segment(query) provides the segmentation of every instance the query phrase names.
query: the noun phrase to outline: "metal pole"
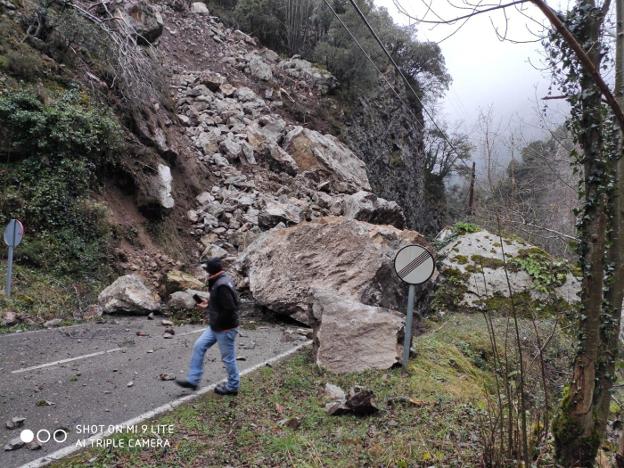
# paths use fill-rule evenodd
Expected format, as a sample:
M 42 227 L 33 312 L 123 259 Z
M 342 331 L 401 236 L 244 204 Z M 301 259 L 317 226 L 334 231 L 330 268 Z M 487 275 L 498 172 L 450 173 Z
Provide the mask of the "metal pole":
M 5 292 L 6 297 L 10 297 L 11 293 L 11 285 L 12 281 L 13 253 L 14 249 L 11 245 L 8 248 L 8 257 L 7 274 Z
M 7 274 L 5 292 L 6 297 L 10 297 L 11 293 L 12 274 L 13 266 L 13 260 L 14 246 L 9 244 L 8 249 L 8 255 Z M 13 231 L 12 235 L 12 239 L 10 241 L 12 245 L 15 241 L 16 231 L 17 227 L 17 223 L 15 220 L 11 220 L 12 224 Z
M 409 354 L 411 346 L 412 333 L 413 317 L 413 313 L 415 297 L 415 288 L 414 284 L 409 286 L 408 301 L 408 305 L 406 322 L 404 334 L 403 354 L 403 358 L 402 363 L 404 369 L 407 369 L 407 366 L 409 358 Z

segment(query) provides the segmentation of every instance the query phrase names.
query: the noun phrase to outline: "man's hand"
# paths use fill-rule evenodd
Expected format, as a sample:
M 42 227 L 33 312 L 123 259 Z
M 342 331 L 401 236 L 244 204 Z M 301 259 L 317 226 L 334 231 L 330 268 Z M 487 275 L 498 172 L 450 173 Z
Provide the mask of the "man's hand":
M 208 307 L 208 301 L 205 301 L 205 300 L 197 304 L 197 308 L 204 310 Z

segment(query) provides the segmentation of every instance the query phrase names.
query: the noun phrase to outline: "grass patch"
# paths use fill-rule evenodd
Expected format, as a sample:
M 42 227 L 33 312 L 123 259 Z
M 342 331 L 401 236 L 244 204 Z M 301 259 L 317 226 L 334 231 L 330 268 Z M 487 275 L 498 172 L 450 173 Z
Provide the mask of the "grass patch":
M 11 299 L 0 293 L 0 319 L 3 312 L 12 311 L 22 318 L 18 324 L 8 327 L 0 326 L 0 333 L 7 333 L 39 327 L 46 321 L 55 318 L 61 318 L 65 324 L 71 324 L 83 309 L 96 301 L 97 295 L 105 285 L 97 278 L 84 278 L 79 279 L 46 272 L 41 269 L 15 264 L 14 268 L 13 285 Z M 3 291 L 6 277 L 6 261 L 0 267 L 0 274 Z
M 156 419 L 152 424 L 173 424 L 174 429 L 169 448 L 145 449 L 90 449 L 71 458 L 54 463 L 54 467 L 78 467 L 90 459 L 95 467 L 124 466 L 320 466 L 345 467 L 368 466 L 416 466 L 436 464 L 446 466 L 477 466 L 480 459 L 479 430 L 485 422 L 486 393 L 492 390 L 494 375 L 491 368 L 489 343 L 482 316 L 458 314 L 440 324 L 429 324 L 437 328 L 416 339 L 417 356 L 412 359 L 408 376 L 399 369 L 340 375 L 325 372 L 315 367 L 310 349 L 300 352 L 288 360 L 271 367 L 262 368 L 244 381 L 238 398 L 222 398 L 209 394 Z M 362 418 L 351 416 L 330 416 L 325 413 L 323 386 L 329 382 L 339 385 L 346 390 L 354 385 L 366 386 L 375 392 L 377 404 L 382 411 L 378 415 Z M 387 405 L 388 401 L 396 397 L 407 397 L 419 401 L 418 405 Z M 301 419 L 299 429 L 290 429 L 280 424 L 281 420 L 294 417 Z M 498 330 L 504 329 L 504 321 L 498 319 L 494 321 Z M 523 329 L 530 333 L 530 324 L 523 322 Z

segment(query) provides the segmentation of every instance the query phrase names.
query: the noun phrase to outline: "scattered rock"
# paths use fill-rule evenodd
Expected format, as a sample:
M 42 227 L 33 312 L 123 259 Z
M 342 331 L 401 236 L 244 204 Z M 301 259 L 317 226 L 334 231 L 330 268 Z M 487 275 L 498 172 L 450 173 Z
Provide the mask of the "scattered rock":
M 173 375 L 165 373 L 161 373 L 160 375 L 159 373 L 159 379 L 163 381 L 171 381 L 176 379 L 175 375 Z
M 142 278 L 135 274 L 131 274 L 120 277 L 109 286 L 102 291 L 98 297 L 98 301 L 105 313 L 126 312 L 147 313 L 160 310 L 160 298 L 145 285 Z
M 34 440 L 27 444 L 26 443 L 26 448 L 30 450 L 38 450 L 42 448 L 42 445 L 38 442 L 35 440 Z
M 392 201 L 388 201 L 382 198 L 378 198 L 375 194 L 363 191 L 359 191 L 354 194 L 344 197 L 344 216 L 350 218 L 374 224 L 392 225 L 400 229 L 404 228 L 406 220 L 403 211 L 397 203 Z
M 39 400 L 36 402 L 36 406 L 40 407 L 47 406 L 53 406 L 56 404 L 52 402 L 47 400 Z
M 169 327 L 169 326 L 173 326 L 175 324 L 172 321 L 168 320 L 162 320 L 161 323 L 161 325 Z
M 166 294 L 171 294 L 177 291 L 181 291 L 189 289 L 200 289 L 204 287 L 203 283 L 193 276 L 178 270 L 171 270 L 165 275 L 164 282 L 165 290 Z
M 25 444 L 24 440 L 23 442 L 20 437 L 18 437 L 11 439 L 4 447 L 4 451 L 13 451 L 22 448 Z
M 337 79 L 330 73 L 315 66 L 309 61 L 302 59 L 298 56 L 295 56 L 290 59 L 281 61 L 278 66 L 293 78 L 311 83 L 324 94 L 326 94 L 336 88 L 338 84 Z
M 346 399 L 346 395 L 343 389 L 336 385 L 330 383 L 326 383 L 324 390 L 326 396 L 329 400 L 334 401 L 342 400 Z
M 325 135 L 313 130 L 301 127 L 296 127 L 285 136 L 283 147 L 292 157 L 301 171 L 319 171 L 330 177 L 348 184 L 354 190 L 364 190 L 370 192 L 371 188 L 367 176 L 365 163 L 361 160 L 345 145 L 332 135 Z
M 345 399 L 332 401 L 326 405 L 325 409 L 329 415 L 336 415 L 353 414 L 359 416 L 364 416 L 373 414 L 379 411 L 373 402 L 374 394 L 371 390 L 359 387 L 353 387 L 347 394 Z
M 2 318 L 1 325 L 5 327 L 9 327 L 14 325 L 18 323 L 18 316 L 16 312 L 12 311 L 8 310 L 10 311 L 5 311 L 2 316 Z
M 47 321 L 43 324 L 44 328 L 52 328 L 60 326 L 63 322 L 63 320 L 59 318 L 55 318 Z
M 195 308 L 196 304 L 192 294 L 186 291 L 176 291 L 169 296 L 169 300 L 167 302 L 167 308 L 171 310 L 191 310 Z
M 134 385 L 134 381 L 131 381 L 127 383 L 127 387 L 133 387 Z
M 261 56 L 254 53 L 252 53 L 247 56 L 249 71 L 252 76 L 260 80 L 267 81 L 272 80 L 273 76 L 271 67 Z
M 152 43 L 158 39 L 162 33 L 164 25 L 162 17 L 158 11 L 148 2 L 143 0 L 125 2 L 123 9 L 116 9 L 116 18 L 123 18 L 122 24 L 130 25 L 129 32 L 136 33 L 137 40 L 140 44 L 144 44 Z
M 216 72 L 209 70 L 205 70 L 199 77 L 199 82 L 204 85 L 210 90 L 215 92 L 219 90 L 221 85 L 222 85 L 226 82 L 226 78 L 222 75 Z
M 17 416 L 12 418 L 8 421 L 5 424 L 6 428 L 12 430 L 16 428 L 21 427 L 26 420 L 26 418 Z
M 209 15 L 209 11 L 205 3 L 201 2 L 195 2 L 191 3 L 191 13 L 201 15 Z
M 228 97 L 233 95 L 236 91 L 235 87 L 228 83 L 224 83 L 219 88 L 223 95 Z
M 301 211 L 297 206 L 293 205 L 276 202 L 269 202 L 263 211 L 258 215 L 258 224 L 263 230 L 270 229 L 282 222 L 286 224 L 297 224 L 301 222 Z
M 287 418 L 279 421 L 278 424 L 279 426 L 288 427 L 291 429 L 295 430 L 299 428 L 301 424 L 301 419 L 296 417 L 291 417 L 293 418 Z

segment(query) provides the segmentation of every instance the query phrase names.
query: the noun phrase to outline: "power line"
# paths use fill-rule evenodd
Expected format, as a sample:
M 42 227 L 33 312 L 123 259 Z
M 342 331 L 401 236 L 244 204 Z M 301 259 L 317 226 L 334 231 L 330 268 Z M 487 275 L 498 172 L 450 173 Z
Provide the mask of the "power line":
M 445 141 L 449 144 L 450 148 L 455 152 L 458 157 L 458 160 L 462 162 L 467 169 L 471 169 L 461 158 L 461 156 L 459 152 L 448 138 L 445 131 L 435 122 L 432 115 L 425 106 L 408 79 L 404 74 L 375 31 L 362 11 L 354 0 L 349 0 L 352 5 L 371 33 L 385 54 L 389 59 L 394 67 L 403 79 L 411 91 L 423 110 L 434 126 L 440 133 Z M 328 6 L 327 0 L 324 0 Z M 342 21 L 340 22 L 346 27 Z M 348 32 L 354 37 L 350 31 Z M 334 14 L 337 15 L 334 10 Z
M 405 106 L 409 113 L 415 118 L 417 123 L 420 124 L 422 129 L 424 130 L 424 126 L 416 115 L 412 111 L 408 103 L 406 103 L 384 74 L 363 47 L 357 38 L 327 0 L 323 0 L 326 5 L 334 15 L 356 44 L 378 73 L 383 79 L 396 96 Z

